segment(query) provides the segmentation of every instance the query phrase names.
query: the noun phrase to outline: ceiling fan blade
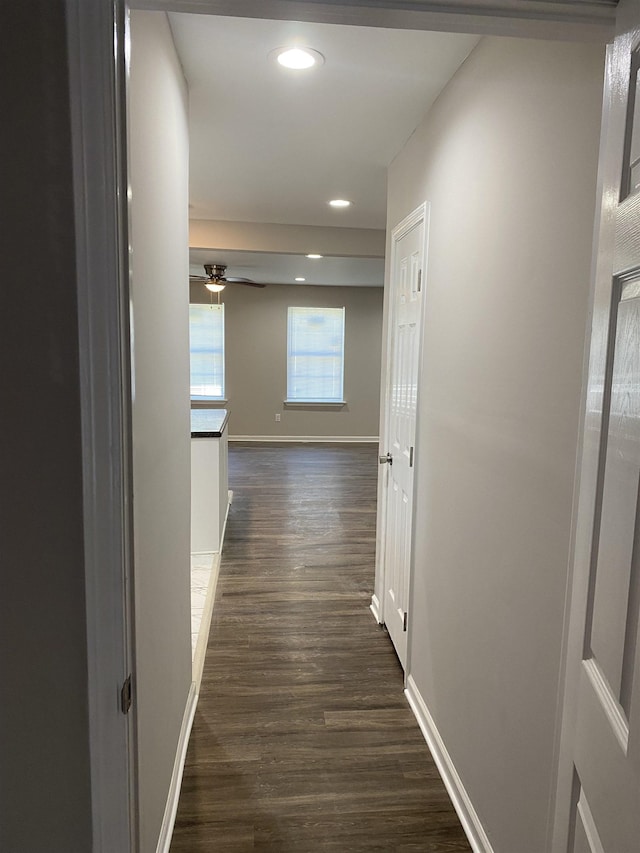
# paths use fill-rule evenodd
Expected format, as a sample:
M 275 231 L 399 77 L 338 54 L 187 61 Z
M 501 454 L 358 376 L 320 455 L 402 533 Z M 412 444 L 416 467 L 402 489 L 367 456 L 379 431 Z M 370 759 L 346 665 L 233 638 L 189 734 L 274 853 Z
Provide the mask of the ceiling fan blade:
M 207 277 L 203 276 L 195 275 L 191 275 L 190 273 L 189 278 L 190 281 L 199 282 L 205 282 L 209 280 Z
M 266 286 L 264 283 L 259 283 L 249 279 L 243 278 L 230 277 L 226 277 L 224 280 L 228 283 L 237 284 L 241 284 L 256 287 L 262 288 Z

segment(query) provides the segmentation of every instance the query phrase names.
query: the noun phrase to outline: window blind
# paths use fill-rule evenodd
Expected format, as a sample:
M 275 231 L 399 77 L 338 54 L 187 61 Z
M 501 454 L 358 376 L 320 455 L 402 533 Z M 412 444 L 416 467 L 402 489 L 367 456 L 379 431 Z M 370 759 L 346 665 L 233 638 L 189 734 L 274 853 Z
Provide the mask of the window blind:
M 224 304 L 190 304 L 189 309 L 190 339 L 190 391 L 192 399 L 225 399 L 224 375 Z
M 343 402 L 344 350 L 344 328 L 345 308 L 335 308 L 289 307 L 288 312 L 287 396 L 287 400 L 293 402 Z

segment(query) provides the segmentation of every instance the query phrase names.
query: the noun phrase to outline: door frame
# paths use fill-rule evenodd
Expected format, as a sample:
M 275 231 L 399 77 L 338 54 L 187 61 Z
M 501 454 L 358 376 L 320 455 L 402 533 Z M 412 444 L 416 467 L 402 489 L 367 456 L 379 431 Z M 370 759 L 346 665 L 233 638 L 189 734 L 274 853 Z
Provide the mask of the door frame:
M 369 0 L 235 0 L 129 0 L 130 8 L 160 11 L 212 14 L 228 16 L 406 29 L 544 39 L 556 41 L 606 42 L 613 37 L 615 22 L 615 5 L 606 5 L 599 0 L 529 0 L 467 0 L 463 3 L 450 3 L 445 0 L 376 0 L 375 5 Z
M 126 23 L 128 8 L 197 13 L 489 35 L 604 43 L 614 35 L 615 8 L 597 4 L 548 3 L 544 0 L 512 0 L 513 10 L 505 9 L 504 0 L 468 0 L 461 10 L 439 2 L 398 2 L 387 0 L 372 7 L 369 0 L 329 0 L 120 0 L 63 0 L 68 23 L 69 83 L 72 104 L 71 131 L 75 194 L 77 285 L 81 357 L 86 601 L 89 690 L 90 750 L 94 851 L 138 850 L 136 819 L 135 710 L 123 721 L 118 706 L 119 686 L 126 671 L 123 662 L 135 661 L 135 639 L 133 635 L 133 597 L 131 439 L 131 353 L 129 328 L 128 233 L 128 204 L 126 171 L 125 74 L 127 46 Z M 415 447 L 416 471 L 420 459 Z
M 388 273 L 385 288 L 385 308 L 383 324 L 383 341 L 381 415 L 382 430 L 379 447 L 381 456 L 387 452 L 390 427 L 390 408 L 394 327 L 394 272 L 397 255 L 397 243 L 412 229 L 423 222 L 422 255 L 422 297 L 420 307 L 420 326 L 418 338 L 418 370 L 416 420 L 414 435 L 414 464 L 413 469 L 410 553 L 408 572 L 408 606 L 411 602 L 413 583 L 413 563 L 415 539 L 416 490 L 420 457 L 418 443 L 420 408 L 420 381 L 422 373 L 422 361 L 424 342 L 425 311 L 428 275 L 428 245 L 430 214 L 430 202 L 424 201 L 394 227 L 390 236 Z M 387 577 L 385 562 L 388 488 L 387 467 L 380 465 L 378 477 L 377 529 L 376 583 L 370 607 L 378 622 L 384 624 L 384 605 Z M 411 644 L 411 615 L 409 611 L 405 676 L 410 670 Z
M 133 549 L 131 448 L 131 346 L 129 320 L 128 209 L 126 139 L 126 85 L 127 13 L 124 0 L 66 0 L 75 220 L 81 409 L 89 734 L 93 851 L 138 850 L 135 701 L 126 715 L 121 709 L 121 690 L 129 673 L 134 675 L 133 596 Z

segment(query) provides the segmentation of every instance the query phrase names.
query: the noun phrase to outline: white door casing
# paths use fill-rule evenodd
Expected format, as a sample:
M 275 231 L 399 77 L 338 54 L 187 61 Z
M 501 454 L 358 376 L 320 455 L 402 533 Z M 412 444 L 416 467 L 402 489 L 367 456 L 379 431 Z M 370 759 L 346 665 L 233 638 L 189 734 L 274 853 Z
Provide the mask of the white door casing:
M 137 795 L 135 755 L 136 718 L 132 606 L 131 425 L 130 350 L 128 284 L 128 214 L 126 157 L 125 96 L 127 17 L 125 0 L 65 0 L 69 45 L 69 76 L 72 108 L 71 127 L 75 190 L 78 317 L 80 346 L 87 632 L 93 852 L 137 850 Z M 128 711 L 121 691 L 128 675 L 133 674 L 134 701 Z
M 381 475 L 383 479 L 384 525 L 382 541 L 384 589 L 382 608 L 383 618 L 402 665 L 406 670 L 409 601 L 412 548 L 414 476 L 416 457 L 416 430 L 418 399 L 418 384 L 420 360 L 426 251 L 427 205 L 423 204 L 407 217 L 393 230 L 391 242 L 390 285 L 389 359 L 384 438 L 381 444 Z M 383 464 L 383 458 L 388 458 L 390 462 Z
M 631 177 L 630 161 L 638 159 L 640 143 L 640 93 L 635 98 L 635 84 L 640 56 L 640 2 L 621 2 L 619 35 L 608 51 L 600 160 L 601 210 L 594 265 L 595 291 L 575 534 L 573 588 L 571 602 L 559 771 L 552 853 L 632 853 L 640 849 L 640 656 L 638 628 L 640 613 L 640 193 Z M 631 145 L 635 113 L 636 134 Z

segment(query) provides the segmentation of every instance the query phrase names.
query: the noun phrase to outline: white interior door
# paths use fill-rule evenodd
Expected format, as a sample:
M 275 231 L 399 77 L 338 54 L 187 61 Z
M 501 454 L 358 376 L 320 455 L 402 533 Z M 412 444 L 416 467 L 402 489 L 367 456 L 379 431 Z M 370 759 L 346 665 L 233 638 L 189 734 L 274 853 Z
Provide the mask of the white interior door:
M 622 2 L 618 19 L 628 18 L 608 54 L 601 159 L 603 185 L 602 214 L 596 270 L 596 288 L 586 407 L 569 649 L 558 806 L 553 851 L 573 853 L 637 853 L 640 849 L 640 650 L 637 643 L 640 595 L 640 93 L 635 97 L 640 53 L 640 4 Z
M 381 447 L 381 462 L 384 466 L 386 505 L 384 539 L 384 575 L 385 581 L 383 611 L 385 623 L 402 665 L 406 667 L 409 590 L 411 558 L 415 442 L 423 292 L 424 251 L 426 227 L 426 205 L 422 205 L 394 229 L 392 236 L 390 290 L 390 366 L 387 400 L 387 421 L 385 442 Z

